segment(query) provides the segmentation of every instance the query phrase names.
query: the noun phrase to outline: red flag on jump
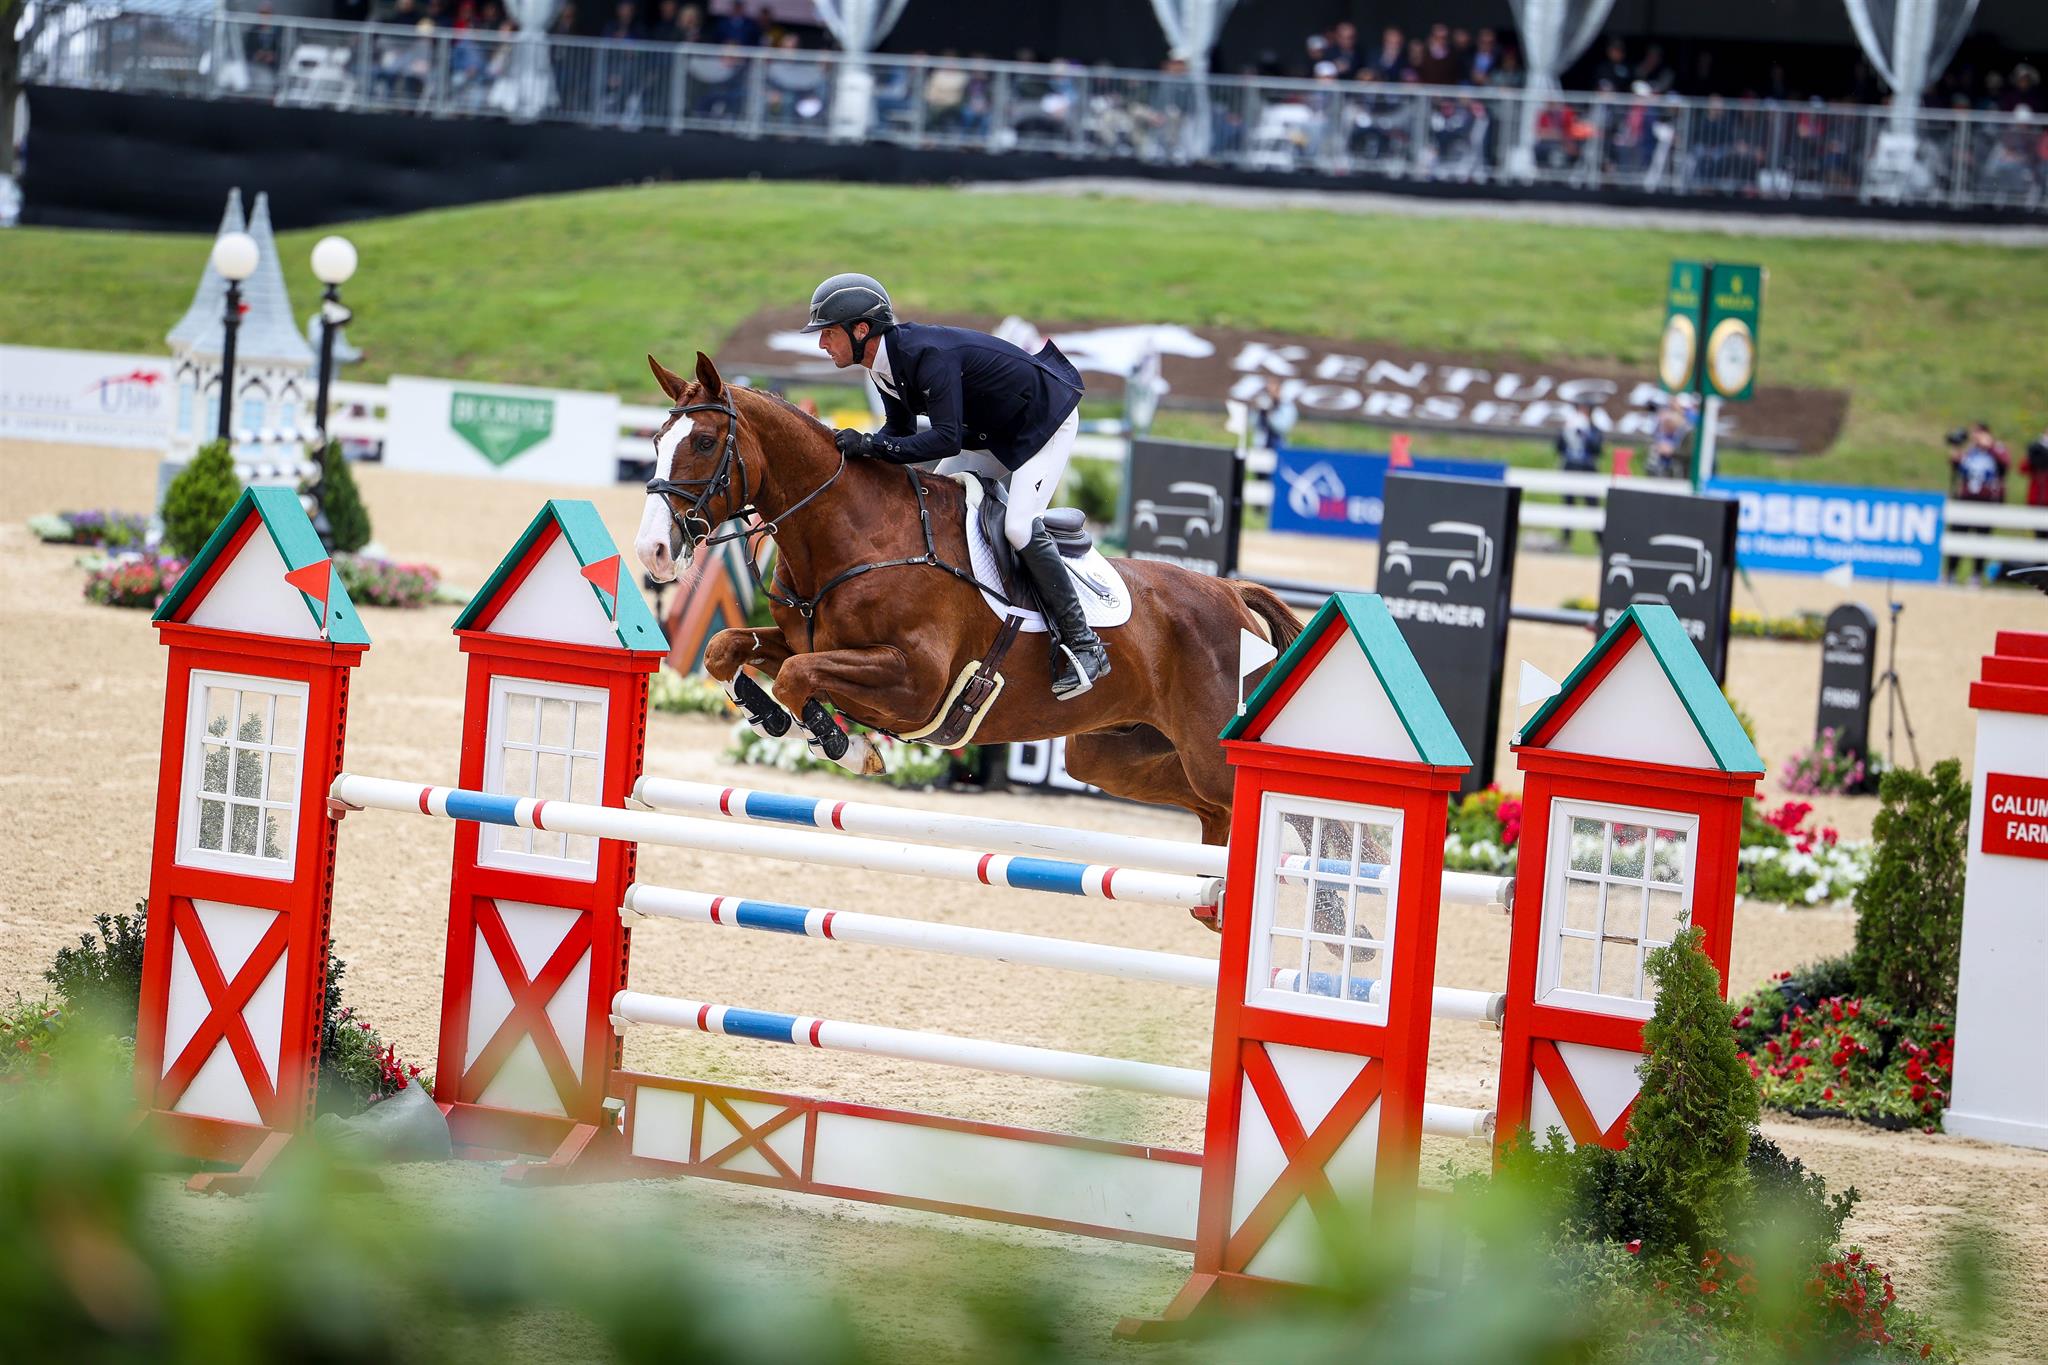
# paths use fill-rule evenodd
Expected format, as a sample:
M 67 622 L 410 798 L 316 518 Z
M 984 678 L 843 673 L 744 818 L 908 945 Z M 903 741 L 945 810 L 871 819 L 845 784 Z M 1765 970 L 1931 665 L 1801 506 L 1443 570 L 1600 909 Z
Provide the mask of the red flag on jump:
M 332 571 L 332 559 L 324 559 L 295 569 L 288 570 L 285 576 L 287 583 L 320 602 L 320 627 L 324 635 L 330 605 L 329 594 Z
M 603 560 L 582 567 L 581 574 L 605 595 L 607 614 L 616 617 L 616 604 L 621 592 L 620 581 L 622 565 L 621 557 L 615 554 Z

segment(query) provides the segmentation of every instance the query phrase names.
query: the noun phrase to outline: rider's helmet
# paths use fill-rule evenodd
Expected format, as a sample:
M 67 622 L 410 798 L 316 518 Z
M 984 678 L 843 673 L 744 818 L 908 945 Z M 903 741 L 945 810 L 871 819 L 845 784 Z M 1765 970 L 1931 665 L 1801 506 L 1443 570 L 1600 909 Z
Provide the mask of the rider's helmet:
M 846 331 L 849 341 L 854 341 L 853 327 L 863 321 L 870 324 L 870 335 L 878 334 L 894 327 L 895 321 L 889 296 L 879 281 L 865 274 L 843 273 L 827 279 L 816 288 L 811 299 L 809 320 L 801 331 L 811 334 L 836 325 Z

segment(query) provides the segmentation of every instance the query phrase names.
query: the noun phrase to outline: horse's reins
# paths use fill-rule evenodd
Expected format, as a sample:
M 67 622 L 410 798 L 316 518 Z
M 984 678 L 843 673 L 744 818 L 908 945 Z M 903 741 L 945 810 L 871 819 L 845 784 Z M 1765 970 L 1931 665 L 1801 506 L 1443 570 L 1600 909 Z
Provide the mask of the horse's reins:
M 758 539 L 773 537 L 785 521 L 828 490 L 845 472 L 848 457 L 842 452 L 833 474 L 774 519 L 751 526 L 737 519 L 761 514 L 753 499 L 751 478 L 737 444 L 738 414 L 729 389 L 725 389 L 720 402 L 671 406 L 667 420 L 653 436 L 658 470 L 661 440 L 679 417 L 705 411 L 721 412 L 728 421 L 718 464 L 707 478 L 686 480 L 654 477 L 644 486 L 649 494 L 662 496 L 674 528 L 692 556 L 700 547 L 745 539 L 747 569 L 757 589 L 773 603 L 796 611 L 807 624 L 807 649 L 814 647 L 818 607 L 832 590 L 855 577 L 878 569 L 916 565 L 938 567 L 1013 606 L 1006 594 L 983 583 L 971 573 L 938 558 L 927 502 L 928 491 L 917 471 L 906 469 L 915 490 L 925 554 L 858 565 L 836 574 L 816 593 L 806 598 L 791 591 L 780 592 L 762 579 L 758 566 Z M 739 469 L 741 502 L 729 520 L 739 521 L 734 529 L 718 534 L 705 513 L 710 502 L 731 489 L 734 467 Z M 677 512 L 673 498 L 691 499 L 685 511 Z M 782 566 L 778 563 L 775 578 L 782 580 Z

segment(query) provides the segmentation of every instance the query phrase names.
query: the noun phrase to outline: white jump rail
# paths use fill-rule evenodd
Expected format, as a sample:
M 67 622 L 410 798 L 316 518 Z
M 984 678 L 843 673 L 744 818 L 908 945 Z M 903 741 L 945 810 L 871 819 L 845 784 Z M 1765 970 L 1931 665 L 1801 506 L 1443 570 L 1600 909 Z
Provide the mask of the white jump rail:
M 729 1037 L 852 1052 L 1206 1102 L 1210 1075 L 1205 1071 L 942 1034 L 763 1011 L 626 990 L 613 997 L 612 1022 L 621 1033 L 635 1025 L 661 1026 Z M 1494 1111 L 1425 1103 L 1422 1131 L 1439 1136 L 1470 1139 L 1490 1136 L 1494 1125 Z
M 330 787 L 330 798 L 348 807 L 418 813 L 445 818 L 829 866 L 1077 896 L 1198 909 L 1220 904 L 1221 879 L 864 839 L 778 827 L 764 827 L 569 802 L 509 796 L 342 773 Z
M 621 915 L 661 918 L 696 924 L 805 937 L 826 941 L 922 951 L 1208 990 L 1217 989 L 1218 964 L 1211 958 L 1037 936 L 977 927 L 799 906 L 636 883 L 627 889 Z M 1506 995 L 1460 988 L 1435 987 L 1431 1013 L 1440 1018 L 1500 1024 Z M 1381 982 L 1357 981 L 1345 994 L 1370 1002 Z M 1340 986 L 1336 979 L 1319 973 L 1316 994 L 1335 996 Z M 1286 986 L 1298 989 L 1298 975 L 1289 973 Z
M 634 800 L 656 809 L 755 824 L 773 824 L 870 837 L 1090 861 L 1106 865 L 1210 877 L 1223 877 L 1228 861 L 1227 847 L 866 803 L 799 796 L 685 780 L 644 777 L 634 787 Z M 1505 909 L 1512 905 L 1514 878 L 1447 871 L 1443 877 L 1443 902 Z

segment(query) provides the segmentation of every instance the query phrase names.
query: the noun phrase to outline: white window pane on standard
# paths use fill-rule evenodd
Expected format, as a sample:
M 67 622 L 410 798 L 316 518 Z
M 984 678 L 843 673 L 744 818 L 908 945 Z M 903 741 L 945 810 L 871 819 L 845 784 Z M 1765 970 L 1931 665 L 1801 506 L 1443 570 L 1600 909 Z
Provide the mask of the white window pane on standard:
M 1317 820 L 1317 845 L 1318 871 L 1340 875 L 1349 875 L 1355 870 L 1356 826 L 1348 822 L 1321 819 Z
M 1394 831 L 1392 826 L 1381 824 L 1368 824 L 1363 827 L 1360 843 L 1359 856 L 1361 864 L 1389 868 L 1395 859 Z
M 242 692 L 237 727 L 236 739 L 245 744 L 264 744 L 270 741 L 271 696 L 267 692 Z
M 544 747 L 562 750 L 568 748 L 571 740 L 571 702 L 560 698 L 544 698 L 540 700 L 538 744 Z
M 593 859 L 595 842 L 591 837 L 582 835 L 565 835 L 567 859 L 577 862 L 588 862 Z
M 1685 913 L 1682 894 L 1678 891 L 1653 888 L 1649 892 L 1649 917 L 1645 934 L 1646 946 L 1653 947 L 1663 946 L 1671 943 L 1684 926 Z
M 531 749 L 507 746 L 502 755 L 500 779 L 501 794 L 516 797 L 534 796 L 535 756 Z
M 201 800 L 199 804 L 199 823 L 196 845 L 202 849 L 217 852 L 224 851 L 227 822 L 227 804 L 222 800 Z
M 206 707 L 204 721 L 205 734 L 210 738 L 225 741 L 230 737 L 235 713 L 238 703 L 238 694 L 232 689 L 209 686 L 206 690 Z
M 1597 880 L 1574 877 L 1566 880 L 1564 902 L 1564 928 L 1570 931 L 1590 935 L 1598 934 L 1600 926 L 1600 904 L 1602 884 Z
M 1576 816 L 1570 823 L 1569 867 L 1573 872 L 1602 873 L 1606 828 L 1604 822 Z
M 270 755 L 265 795 L 266 800 L 274 802 L 291 803 L 296 800 L 299 768 L 297 754 L 293 752 L 277 752 Z
M 575 719 L 574 740 L 576 748 L 589 752 L 600 751 L 604 740 L 601 705 L 593 702 L 578 702 L 575 706 Z
M 1601 944 L 1599 994 L 1634 999 L 1641 998 L 1639 977 L 1640 951 L 1630 926 L 1622 935 L 1609 935 Z
M 265 808 L 263 812 L 264 822 L 264 857 L 281 860 L 290 858 L 295 830 L 288 814 L 273 808 Z
M 1309 972 L 1310 941 L 1299 935 L 1275 931 L 1269 938 L 1269 965 L 1276 981 L 1292 981 L 1291 988 L 1300 993 L 1309 993 L 1306 980 L 1299 979 Z M 1252 983 L 1256 986 L 1269 983 Z
M 1353 943 L 1347 950 L 1348 989 L 1346 998 L 1371 1001 L 1383 998 L 1383 993 L 1375 989 L 1374 984 L 1381 981 L 1388 958 L 1374 943 Z
M 225 794 L 228 790 L 232 751 L 223 745 L 208 744 L 203 747 L 200 788 L 203 792 Z
M 1309 923 L 1308 915 L 1310 902 L 1309 883 L 1307 878 L 1298 874 L 1277 876 L 1273 889 L 1273 927 L 1289 929 L 1299 932 L 1306 930 Z
M 569 794 L 568 761 L 564 754 L 543 749 L 535 755 L 534 795 L 544 800 L 555 801 L 566 800 Z
M 1596 940 L 1566 936 L 1557 942 L 1558 966 L 1557 990 L 1590 993 L 1594 990 L 1593 969 Z
M 1393 913 L 1383 885 L 1360 886 L 1355 892 L 1349 935 L 1356 939 L 1382 942 L 1389 936 Z
M 535 742 L 537 729 L 537 714 L 539 698 L 526 693 L 508 693 L 505 705 L 505 737 L 507 741 L 530 745 Z
M 241 855 L 260 856 L 258 809 L 253 806 L 236 804 L 230 807 L 229 851 Z
M 296 751 L 302 744 L 301 699 L 295 695 L 280 695 L 275 698 L 271 743 Z
M 1654 836 L 1650 878 L 1654 881 L 1669 884 L 1684 884 L 1687 863 L 1688 832 L 1683 830 L 1656 830 Z
M 577 756 L 570 760 L 570 779 L 568 800 L 582 804 L 597 804 L 602 796 L 599 789 L 600 761 L 593 756 Z
M 263 770 L 265 753 L 259 749 L 237 749 L 234 754 L 233 771 L 233 795 L 238 798 L 257 799 L 262 796 L 264 776 Z
M 1610 872 L 1613 876 L 1639 879 L 1644 876 L 1648 831 L 1641 825 L 1618 824 L 1611 827 L 1612 837 L 1610 856 Z
M 1314 933 L 1341 940 L 1348 935 L 1350 923 L 1349 884 L 1317 879 L 1312 882 L 1312 918 L 1311 927 Z

